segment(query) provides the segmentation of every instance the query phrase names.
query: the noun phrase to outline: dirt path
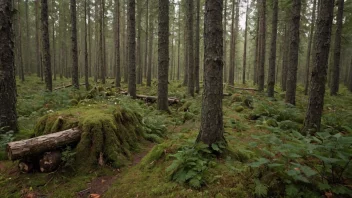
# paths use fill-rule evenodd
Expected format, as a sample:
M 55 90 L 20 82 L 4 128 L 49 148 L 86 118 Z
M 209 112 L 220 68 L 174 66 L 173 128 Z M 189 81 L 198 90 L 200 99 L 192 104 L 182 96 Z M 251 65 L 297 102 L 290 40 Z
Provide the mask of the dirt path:
M 84 190 L 77 193 L 77 197 L 83 198 L 84 197 L 85 198 L 90 195 L 94 194 L 102 196 L 110 187 L 118 177 L 120 172 L 121 171 L 117 170 L 116 175 L 108 176 L 96 177 L 98 178 L 93 179 L 91 183 L 89 183 L 88 188 Z M 153 143 L 149 143 L 144 150 L 138 153 L 137 153 L 133 156 L 133 160 L 131 165 L 129 166 L 132 167 L 136 165 L 139 164 L 143 157 L 152 149 L 155 144 Z

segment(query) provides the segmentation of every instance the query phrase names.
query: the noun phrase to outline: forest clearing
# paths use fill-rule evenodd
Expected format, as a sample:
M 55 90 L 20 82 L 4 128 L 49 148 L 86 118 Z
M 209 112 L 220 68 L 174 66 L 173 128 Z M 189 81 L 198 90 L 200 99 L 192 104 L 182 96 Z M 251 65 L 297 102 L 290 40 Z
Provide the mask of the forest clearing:
M 352 196 L 352 58 L 352 1 L 336 0 L 218 0 L 72 0 L 68 1 L 46 0 L 0 0 L 0 196 L 33 198 L 102 197 L 202 197 L 228 198 L 266 197 L 343 198 Z

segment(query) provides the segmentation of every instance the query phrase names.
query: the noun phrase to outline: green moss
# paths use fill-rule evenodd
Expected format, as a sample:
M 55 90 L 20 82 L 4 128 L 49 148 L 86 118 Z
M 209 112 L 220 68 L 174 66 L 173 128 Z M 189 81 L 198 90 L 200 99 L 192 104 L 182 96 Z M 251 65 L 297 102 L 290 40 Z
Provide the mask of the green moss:
M 153 166 L 155 164 L 154 162 L 159 159 L 165 154 L 165 150 L 171 146 L 171 144 L 170 142 L 166 142 L 166 143 L 155 145 L 152 149 L 142 160 L 140 166 L 142 169 L 148 167 L 148 168 Z
M 242 106 L 236 106 L 235 109 L 236 112 L 242 112 L 244 109 L 244 107 Z
M 188 101 L 186 102 L 182 105 L 183 106 L 179 108 L 179 112 L 180 111 L 186 112 L 189 111 L 189 108 L 192 104 L 192 102 Z
M 266 119 L 266 124 L 269 126 L 274 127 L 278 127 L 278 124 L 276 120 L 274 119 L 268 119 L 267 121 Z
M 36 136 L 52 133 L 75 127 L 79 127 L 82 132 L 81 139 L 75 150 L 76 154 L 76 159 L 75 166 L 84 169 L 90 169 L 97 165 L 102 154 L 104 162 L 116 168 L 126 165 L 131 160 L 131 152 L 138 150 L 140 140 L 145 139 L 155 142 L 162 142 L 162 138 L 151 129 L 146 133 L 145 128 L 146 130 L 145 124 L 142 123 L 142 116 L 139 114 L 127 108 L 119 106 L 94 105 L 91 109 L 86 106 L 70 109 L 60 112 L 53 113 L 40 118 L 36 126 Z
M 243 102 L 243 100 L 244 100 L 242 95 L 238 94 L 233 94 L 231 97 L 231 99 L 232 103 L 237 102 Z

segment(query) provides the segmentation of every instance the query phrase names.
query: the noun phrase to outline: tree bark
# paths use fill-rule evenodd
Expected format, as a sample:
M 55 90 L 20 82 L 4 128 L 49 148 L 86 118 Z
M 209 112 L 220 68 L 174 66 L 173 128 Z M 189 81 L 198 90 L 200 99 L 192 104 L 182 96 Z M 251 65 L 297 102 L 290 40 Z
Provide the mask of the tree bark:
M 268 82 L 268 96 L 270 97 L 274 97 L 275 76 L 276 68 L 276 48 L 277 34 L 278 14 L 278 0 L 273 0 L 273 8 L 272 25 L 272 29 L 271 46 L 269 62 Z
M 288 59 L 289 45 L 287 44 L 289 40 L 289 34 L 287 30 L 288 29 L 286 24 L 285 23 L 284 32 L 284 38 L 283 38 L 285 45 L 283 51 L 284 51 L 283 54 L 282 66 L 281 81 L 281 85 L 282 91 L 286 91 L 287 77 L 287 69 Z
M 338 5 L 338 7 L 337 20 L 336 18 L 337 23 L 337 27 L 335 35 L 334 52 L 334 62 L 332 70 L 332 75 L 331 90 L 330 94 L 333 96 L 337 95 L 337 94 L 339 90 L 339 83 L 340 71 L 341 51 L 341 42 L 343 23 L 344 1 L 345 0 L 339 0 L 337 1 Z
M 296 88 L 297 80 L 298 58 L 299 42 L 300 18 L 301 4 L 301 0 L 293 0 L 291 17 L 290 34 L 290 42 L 289 57 L 289 61 L 287 71 L 288 71 L 287 76 L 286 89 L 287 87 L 286 93 L 285 102 L 294 105 L 296 104 Z
M 158 35 L 158 97 L 157 106 L 158 110 L 168 111 L 168 78 L 169 56 L 169 0 L 159 0 L 159 22 L 158 26 L 159 30 Z
M 226 70 L 227 66 L 227 39 L 226 41 L 227 35 L 227 0 L 225 0 L 224 8 L 223 21 L 223 49 L 224 47 L 223 52 L 223 77 L 224 83 L 227 82 L 227 74 Z
M 247 3 L 246 14 L 245 26 L 244 39 L 244 45 L 243 62 L 243 66 L 242 79 L 242 83 L 245 84 L 246 84 L 246 71 L 247 55 L 247 39 L 248 23 L 248 16 L 249 8 Z
M 309 39 L 308 44 L 307 54 L 306 67 L 306 72 L 305 87 L 304 94 L 307 95 L 308 93 L 309 81 L 310 71 L 311 53 L 313 37 L 314 27 L 315 27 L 315 23 L 316 13 L 315 15 L 316 9 L 316 1 L 318 0 L 314 0 L 313 4 L 312 19 L 310 27 Z
M 265 54 L 266 44 L 266 15 L 265 17 L 266 9 L 266 0 L 262 0 L 260 1 L 259 10 L 260 8 L 259 15 L 259 45 L 258 43 L 259 49 L 258 68 L 258 90 L 260 91 L 264 91 L 264 85 L 265 75 L 264 71 L 265 67 L 265 58 L 266 52 Z
M 179 2 L 178 11 L 178 55 L 177 59 L 178 57 L 177 73 L 177 80 L 180 80 L 180 61 L 181 53 L 180 55 L 181 39 L 181 2 Z
M 116 70 L 115 77 L 115 85 L 116 87 L 120 87 L 121 86 L 120 81 L 121 81 L 120 62 L 120 4 L 119 0 L 115 0 L 115 10 L 114 14 L 115 18 L 115 66 Z
M 12 27 L 13 23 L 13 9 L 11 1 L 2 1 L 0 4 L 0 68 L 0 128 L 7 127 L 4 129 L 12 130 L 17 133 L 18 129 L 17 120 L 16 105 L 16 89 L 15 68 L 14 45 L 13 40 L 14 34 Z M 1 134 L 4 131 L 0 131 Z
M 224 136 L 223 115 L 222 111 L 223 85 L 222 73 L 223 71 L 223 41 L 222 18 L 223 1 L 206 0 L 205 4 L 204 47 L 204 91 L 202 99 L 201 122 L 200 132 L 199 133 L 196 142 L 200 141 L 208 145 L 210 145 L 217 142 L 224 141 Z
M 136 56 L 135 52 L 136 48 L 136 43 L 135 36 L 136 38 L 135 19 L 135 0 L 129 0 L 128 3 L 128 38 L 129 46 L 128 44 L 129 56 L 128 64 L 129 70 L 128 91 L 131 97 L 134 98 L 136 97 Z
M 232 2 L 232 6 L 231 23 L 231 33 L 230 50 L 230 56 L 229 73 L 228 84 L 233 86 L 234 84 L 234 72 L 235 54 L 235 0 L 233 0 Z
M 75 89 L 79 89 L 79 85 L 78 66 L 78 61 L 77 42 L 77 34 L 76 15 L 76 0 L 72 0 L 70 1 L 71 13 L 71 21 L 72 27 L 71 31 L 72 51 L 72 83 Z
M 149 50 L 148 54 L 149 54 L 148 58 L 147 75 L 147 86 L 151 86 L 152 69 L 152 65 L 153 49 L 153 33 L 154 29 L 152 17 L 150 15 L 149 24 L 149 45 L 148 50 Z
M 324 102 L 325 86 L 327 74 L 328 59 L 330 44 L 331 33 L 333 16 L 333 7 L 334 0 L 325 0 L 323 1 L 319 1 L 320 3 L 317 21 L 316 35 L 314 45 L 313 68 L 311 76 L 310 90 L 309 95 L 308 107 L 303 128 L 302 131 L 308 133 L 312 133 L 316 132 L 320 130 L 321 123 L 321 119 L 323 108 Z
M 57 148 L 73 143 L 80 141 L 81 132 L 78 128 L 74 128 L 63 131 L 46 135 L 40 136 L 33 138 L 25 140 L 17 141 L 8 143 L 6 148 L 9 160 L 14 160 L 22 158 L 28 156 L 34 156 L 42 153 L 48 151 L 54 150 Z
M 136 52 L 136 59 L 137 64 L 136 77 L 136 83 L 138 84 L 142 84 L 142 67 L 141 62 L 142 58 L 141 47 L 141 34 L 142 30 L 141 23 L 142 11 L 142 7 L 141 9 L 142 4 L 141 0 L 136 0 L 137 2 L 137 22 L 137 35 Z
M 195 93 L 197 93 L 198 94 L 200 90 L 199 78 L 200 60 L 200 22 L 200 0 L 197 0 L 197 4 L 196 21 L 196 27 L 195 44 L 195 62 L 194 73 L 195 89 Z
M 193 39 L 193 0 L 188 0 L 187 3 L 188 3 L 187 10 L 187 29 L 188 29 L 187 33 L 188 57 L 188 94 L 193 97 L 194 95 L 194 67 L 194 61 L 193 46 L 194 48 Z
M 16 44 L 18 60 L 17 66 L 19 70 L 19 77 L 23 83 L 25 81 L 24 72 L 24 65 L 23 56 L 22 43 L 22 39 L 21 18 L 21 14 L 20 9 L 21 11 L 20 5 L 20 1 L 22 0 L 17 0 L 17 22 L 18 26 L 17 31 L 17 40 Z
M 146 80 L 147 76 L 148 59 L 148 41 L 149 37 L 148 33 L 149 27 L 148 28 L 149 24 L 149 0 L 146 0 L 146 13 L 145 17 L 146 19 L 145 24 L 146 22 L 145 26 L 146 24 L 145 33 L 145 46 L 144 59 L 144 63 L 143 76 Z
M 87 92 L 89 89 L 89 79 L 88 81 L 89 75 L 89 70 L 88 53 L 88 40 L 87 35 L 88 31 L 87 24 L 87 7 L 89 7 L 89 4 L 86 2 L 90 0 L 85 0 L 84 11 L 84 32 L 84 42 L 85 48 L 84 46 L 85 51 L 84 54 L 85 76 L 85 85 Z
M 41 9 L 42 32 L 42 44 L 43 60 L 44 70 L 45 76 L 46 90 L 51 92 L 52 90 L 52 79 L 51 64 L 50 45 L 49 39 L 48 20 L 48 0 L 41 0 L 42 4 Z
M 37 77 L 40 77 L 41 68 L 40 67 L 41 63 L 40 56 L 40 47 L 39 31 L 40 27 L 39 26 L 39 0 L 36 0 L 35 3 L 35 23 L 36 31 L 35 29 L 36 35 L 35 37 L 36 41 L 36 61 Z

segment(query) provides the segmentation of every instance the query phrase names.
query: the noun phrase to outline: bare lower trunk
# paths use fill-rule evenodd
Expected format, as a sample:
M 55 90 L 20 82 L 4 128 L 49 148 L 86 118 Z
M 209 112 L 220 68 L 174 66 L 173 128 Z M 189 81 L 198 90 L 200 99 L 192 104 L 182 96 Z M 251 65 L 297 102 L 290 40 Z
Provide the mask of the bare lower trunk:
M 49 39 L 48 20 L 48 5 L 47 0 L 42 0 L 41 3 L 42 1 L 41 9 L 42 9 L 41 13 L 42 27 L 42 42 L 43 64 L 45 76 L 46 90 L 51 92 L 52 90 L 52 79 L 51 64 L 50 45 Z
M 157 104 L 158 110 L 168 111 L 168 78 L 169 56 L 169 0 L 159 0 L 159 25 L 158 30 L 159 28 L 158 35 L 158 99 Z
M 271 46 L 269 63 L 268 82 L 268 96 L 270 97 L 274 97 L 275 76 L 276 69 L 276 47 L 277 33 L 278 13 L 278 0 L 273 0 L 273 8 L 272 25 L 272 29 Z
M 337 94 L 339 90 L 339 83 L 340 71 L 341 51 L 341 39 L 343 23 L 343 22 L 344 0 L 338 0 L 338 12 L 336 22 L 337 20 L 337 27 L 335 36 L 334 57 L 334 62 L 332 70 L 332 75 L 331 90 L 330 94 L 333 95 L 337 95 Z
M 0 3 L 0 68 L 0 128 L 4 128 L 6 130 L 12 130 L 17 133 L 18 128 L 17 124 L 16 101 L 16 89 L 15 70 L 14 59 L 15 61 L 14 52 L 14 44 L 13 39 L 14 33 L 12 28 L 13 20 L 12 15 L 13 9 L 11 1 L 4 1 Z M 0 130 L 0 133 L 4 132 Z
M 128 91 L 131 97 L 134 98 L 136 97 L 136 56 L 135 52 L 136 48 L 136 43 L 135 36 L 136 38 L 135 19 L 135 2 L 136 1 L 132 0 L 128 2 L 128 40 L 129 46 L 128 44 L 129 56 L 128 60 L 129 74 L 128 87 Z
M 311 78 L 308 107 L 303 128 L 302 131 L 308 133 L 312 133 L 316 132 L 320 130 L 321 120 L 324 102 L 325 86 L 327 74 L 328 58 L 330 45 L 331 31 L 333 15 L 333 7 L 334 0 L 325 0 L 320 2 L 320 7 L 317 20 L 316 36 L 315 37 L 314 45 L 313 68 Z
M 299 39 L 300 18 L 301 4 L 301 0 L 295 0 L 293 1 L 292 10 L 291 20 L 290 31 L 290 41 L 289 58 L 289 62 L 287 70 L 288 71 L 287 76 L 286 89 L 287 87 L 285 101 L 290 104 L 295 105 L 296 101 L 296 91 L 297 77 L 298 61 Z
M 223 1 L 206 0 L 205 4 L 204 47 L 204 91 L 202 99 L 201 124 L 200 131 L 197 138 L 197 142 L 202 142 L 209 145 L 225 140 L 224 139 L 223 112 L 222 114 L 223 82 L 222 76 L 223 68 L 223 41 L 222 18 Z

